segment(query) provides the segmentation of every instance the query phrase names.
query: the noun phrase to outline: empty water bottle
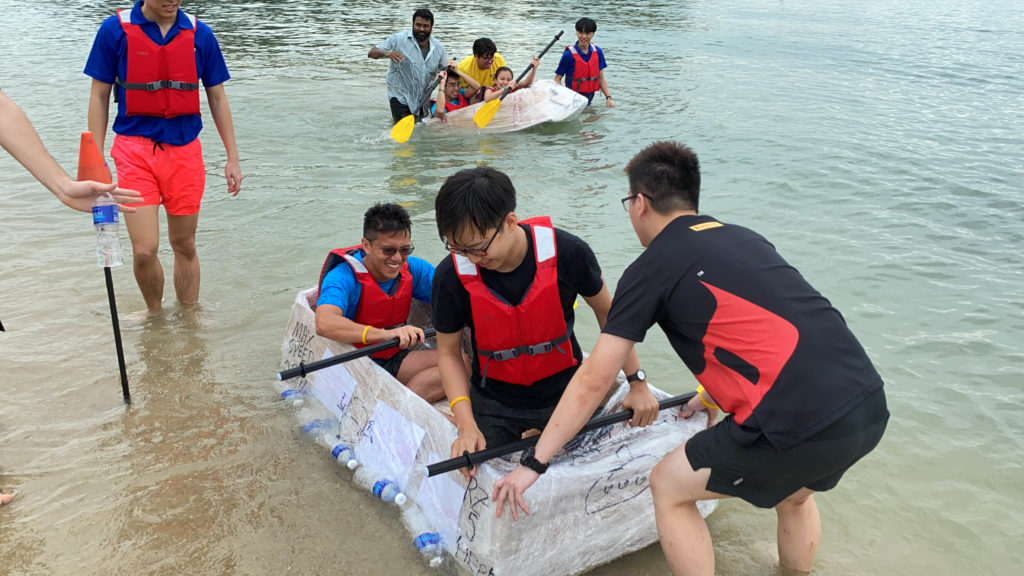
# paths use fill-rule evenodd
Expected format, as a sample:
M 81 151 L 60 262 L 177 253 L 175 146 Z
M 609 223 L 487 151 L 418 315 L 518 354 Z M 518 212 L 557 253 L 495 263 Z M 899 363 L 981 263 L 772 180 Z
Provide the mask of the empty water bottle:
M 394 502 L 400 506 L 404 505 L 407 500 L 406 494 L 402 493 L 397 484 L 387 479 L 383 479 L 377 481 L 373 486 L 372 491 L 374 495 L 387 502 Z
M 290 389 L 286 389 L 279 394 L 282 400 L 291 405 L 297 407 L 302 405 L 305 400 L 305 395 L 302 390 Z
M 123 261 L 119 238 L 119 219 L 117 203 L 113 197 L 108 194 L 97 197 L 92 208 L 94 225 L 97 235 L 97 262 L 100 267 L 111 267 L 123 265 Z
M 441 545 L 441 538 L 438 533 L 428 532 L 417 535 L 414 539 L 414 544 L 419 551 L 426 557 L 430 566 L 435 567 L 440 565 L 443 561 L 443 549 Z
M 325 432 L 333 431 L 337 432 L 337 421 L 312 406 L 305 406 L 298 412 L 298 418 L 302 432 L 307 435 L 311 436 L 318 441 Z
M 403 511 L 403 518 L 413 536 L 413 542 L 415 546 L 426 559 L 431 566 L 436 567 L 442 563 L 444 551 L 440 534 L 433 529 L 418 505 L 411 505 Z
M 339 463 L 354 471 L 359 466 L 358 462 L 355 458 L 354 452 L 352 448 L 345 444 L 336 444 L 331 451 L 332 457 Z

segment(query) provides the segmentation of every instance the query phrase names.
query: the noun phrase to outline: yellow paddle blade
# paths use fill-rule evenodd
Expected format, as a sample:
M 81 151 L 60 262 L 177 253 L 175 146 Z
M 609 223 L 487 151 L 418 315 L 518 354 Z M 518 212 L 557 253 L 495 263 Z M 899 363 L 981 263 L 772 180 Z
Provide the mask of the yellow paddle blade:
M 410 114 L 398 121 L 391 130 L 390 135 L 394 140 L 400 143 L 406 142 L 410 137 L 413 131 L 416 121 L 415 116 Z
M 473 117 L 475 123 L 479 128 L 483 128 L 487 126 L 493 118 L 501 105 L 501 99 L 494 99 L 482 105 L 476 112 Z

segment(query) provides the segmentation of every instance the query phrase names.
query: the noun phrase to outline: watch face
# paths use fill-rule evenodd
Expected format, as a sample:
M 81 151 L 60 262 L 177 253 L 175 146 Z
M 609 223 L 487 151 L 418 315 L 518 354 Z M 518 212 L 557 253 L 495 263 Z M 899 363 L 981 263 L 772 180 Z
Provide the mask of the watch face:
M 638 381 L 645 381 L 646 379 L 646 374 L 644 370 L 641 369 L 637 371 L 636 376 Z

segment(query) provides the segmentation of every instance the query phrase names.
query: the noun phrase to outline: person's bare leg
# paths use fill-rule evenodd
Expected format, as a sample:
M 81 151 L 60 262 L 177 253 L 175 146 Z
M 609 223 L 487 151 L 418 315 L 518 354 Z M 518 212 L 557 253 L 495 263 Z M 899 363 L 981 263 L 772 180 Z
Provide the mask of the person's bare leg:
M 138 207 L 134 214 L 128 213 L 123 214 L 131 242 L 133 255 L 133 271 L 148 310 L 152 312 L 161 309 L 164 284 L 163 270 L 158 258 L 159 236 L 158 205 Z
M 8 503 L 13 499 L 13 495 L 4 493 L 0 493 L 0 505 L 4 505 Z
M 179 216 L 167 214 L 169 241 L 174 252 L 174 267 L 173 272 L 175 292 L 180 303 L 185 306 L 191 306 L 197 303 L 199 299 L 200 275 L 200 267 L 196 250 L 195 237 L 198 219 L 198 214 Z
M 705 490 L 711 469 L 692 470 L 682 444 L 665 456 L 653 469 L 649 478 L 655 510 L 657 528 L 664 554 L 673 573 L 677 576 L 713 576 L 715 564 L 714 552 L 708 528 L 696 505 L 696 501 L 728 497 Z
M 805 573 L 811 570 L 821 538 L 821 526 L 820 517 L 811 489 L 803 488 L 776 506 L 778 521 L 777 537 L 780 565 L 786 569 Z
M 441 383 L 440 372 L 437 366 L 437 352 L 433 350 L 416 350 L 410 352 L 404 359 L 398 372 L 397 379 L 404 384 L 412 391 L 430 403 L 437 402 L 445 397 Z

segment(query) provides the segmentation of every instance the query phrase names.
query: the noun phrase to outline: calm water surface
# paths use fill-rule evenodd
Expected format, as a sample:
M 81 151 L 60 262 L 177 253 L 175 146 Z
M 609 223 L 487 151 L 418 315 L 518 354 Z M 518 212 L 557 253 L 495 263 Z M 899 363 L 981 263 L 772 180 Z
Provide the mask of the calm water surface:
M 575 20 L 585 13 L 597 19 L 616 110 L 597 105 L 574 122 L 503 135 L 456 135 L 419 128 L 406 146 L 390 142 L 383 81 L 386 64 L 364 57 L 370 46 L 408 24 L 413 7 L 374 1 L 186 2 L 218 35 L 234 78 L 227 84 L 246 180 L 237 199 L 224 194 L 222 147 L 208 114 L 204 139 L 209 179 L 198 239 L 203 272 L 201 311 L 189 315 L 170 303 L 160 318 L 123 323 L 134 405 L 122 407 L 102 275 L 95 265 L 90 217 L 63 209 L 8 156 L 0 157 L 0 316 L 8 331 L 0 334 L 0 485 L 20 498 L 0 511 L 0 574 L 327 574 L 428 574 L 394 513 L 351 484 L 343 471 L 298 435 L 270 389 L 290 304 L 297 291 L 313 284 L 326 250 L 358 240 L 364 208 L 379 199 L 405 202 L 413 215 L 417 254 L 437 262 L 444 252 L 433 225 L 432 200 L 443 179 L 457 169 L 483 163 L 509 172 L 520 193 L 520 215 L 546 214 L 592 243 L 611 287 L 640 249 L 617 200 L 627 192 L 621 167 L 645 143 L 671 137 L 693 145 L 704 165 L 703 211 L 762 232 L 842 311 L 886 379 L 893 419 L 881 447 L 819 501 L 825 530 L 815 574 L 1009 574 L 1024 564 L 1023 440 L 1024 223 L 1024 5 L 1017 1 L 877 1 L 504 3 L 488 9 L 471 2 L 437 3 L 435 33 L 453 55 L 469 55 L 473 38 L 489 34 L 517 72 L 560 29 L 571 39 Z M 0 87 L 24 107 L 59 162 L 73 171 L 79 131 L 85 128 L 89 81 L 81 72 L 96 28 L 121 2 L 0 0 Z M 727 500 L 709 520 L 721 575 L 774 574 L 774 514 Z M 652 382 L 675 393 L 693 387 L 659 332 L 639 348 Z M 668 574 L 657 545 L 594 571 L 599 574 Z M 128 265 L 114 271 L 122 313 L 144 308 Z M 539 76 L 551 77 L 557 58 L 545 57 Z M 579 330 L 591 344 L 597 328 L 588 320 Z

